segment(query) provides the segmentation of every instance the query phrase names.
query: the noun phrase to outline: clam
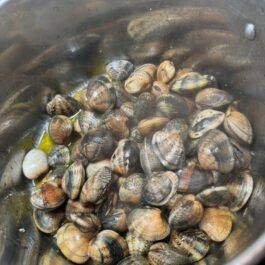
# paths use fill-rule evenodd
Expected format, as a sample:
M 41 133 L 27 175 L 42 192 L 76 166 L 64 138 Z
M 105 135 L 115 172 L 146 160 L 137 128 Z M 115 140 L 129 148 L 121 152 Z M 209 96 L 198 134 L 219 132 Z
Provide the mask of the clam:
M 196 91 L 206 87 L 215 81 L 215 77 L 210 75 L 202 75 L 198 73 L 194 72 L 190 72 L 183 75 L 172 82 L 171 86 L 171 90 L 178 93 L 183 94 L 196 92 Z
M 133 106 L 133 115 L 135 120 L 138 121 L 139 121 L 151 115 L 152 110 L 153 112 L 153 107 L 154 103 L 153 101 L 153 97 L 149 92 L 145 92 L 141 94 L 140 94 Z
M 177 94 L 162 94 L 156 98 L 156 109 L 158 113 L 170 119 L 181 116 L 187 116 L 189 113 L 189 108 L 186 100 L 181 96 Z
M 171 233 L 170 240 L 170 244 L 177 249 L 184 252 L 187 259 L 188 259 L 188 263 L 192 263 L 200 260 L 206 255 L 210 248 L 210 240 L 208 236 L 202 231 L 198 229 L 191 229 L 184 231 L 180 232 L 178 231 L 174 231 Z
M 150 265 L 182 265 L 189 264 L 189 258 L 187 257 L 185 252 L 175 248 L 167 243 L 161 242 L 152 245 L 148 253 L 148 261 Z
M 170 210 L 174 207 L 178 200 L 179 201 L 184 195 L 177 193 L 175 193 L 168 201 L 165 205 L 168 210 Z
M 124 181 L 121 185 L 119 191 L 119 196 L 120 200 L 126 203 L 138 204 L 141 202 L 142 194 L 144 186 L 144 175 L 140 173 L 135 173 L 126 178 Z
M 169 92 L 169 90 L 168 85 L 160 81 L 155 81 L 152 86 L 151 90 L 151 94 L 156 97 L 157 97 L 163 94 L 168 94 Z
M 48 131 L 50 137 L 54 143 L 60 145 L 65 143 L 69 140 L 71 136 L 73 131 L 73 127 L 71 122 L 68 117 L 61 115 L 57 115 L 52 118 L 49 124 Z
M 234 166 L 235 161 L 233 152 L 233 148 L 228 137 L 224 133 L 217 129 L 213 129 L 206 133 L 201 139 L 199 143 L 198 150 L 198 159 L 202 168 L 208 170 L 216 170 L 222 173 L 227 173 L 231 172 Z
M 121 105 L 120 109 L 126 116 L 129 120 L 133 120 L 134 116 L 134 103 L 130 101 L 126 102 L 125 102 Z
M 253 137 L 253 132 L 252 127 L 247 117 L 243 114 L 237 111 L 227 111 L 226 117 L 224 121 L 224 127 L 227 134 L 239 142 L 245 144 L 251 144 Z
M 48 156 L 48 163 L 51 167 L 64 166 L 64 165 L 66 166 L 70 164 L 71 162 L 71 157 L 69 148 L 63 145 L 54 145 Z
M 199 192 L 208 186 L 214 183 L 214 179 L 211 173 L 196 166 L 196 163 L 192 162 L 191 162 L 187 164 L 187 165 L 177 172 L 179 179 L 177 190 L 180 192 L 188 193 L 192 193 L 195 194 Z
M 156 69 L 155 65 L 149 64 L 145 64 L 141 66 L 135 69 L 135 70 L 129 77 L 125 82 L 125 89 L 128 93 L 133 94 L 137 94 L 141 93 L 150 89 L 154 80 L 154 77 Z
M 194 226 L 199 223 L 202 218 L 203 214 L 203 207 L 200 202 L 196 199 L 194 195 L 186 195 L 184 196 L 178 200 L 170 212 L 169 216 L 168 221 L 170 225 L 173 229 L 186 229 Z
M 113 82 L 112 84 L 115 90 L 116 98 L 116 107 L 121 108 L 122 104 L 124 104 L 126 102 L 135 102 L 136 98 L 136 97 L 126 91 L 125 91 L 123 82 Z
M 157 80 L 163 82 L 163 83 L 167 83 L 172 80 L 175 75 L 175 68 L 174 63 L 168 60 L 164 60 L 158 67 L 157 72 Z
M 194 72 L 193 71 L 193 69 L 191 68 L 181 68 L 183 69 L 179 69 L 176 73 L 176 78 L 182 77 L 184 75 L 188 73 Z
M 81 148 L 81 152 L 89 161 L 94 162 L 92 161 L 97 161 L 109 156 L 112 152 L 114 147 L 114 140 L 112 135 L 108 130 L 101 128 L 97 128 L 95 129 L 91 129 L 82 139 L 80 144 Z
M 134 66 L 130 61 L 120 59 L 122 60 L 116 60 L 111 62 L 106 65 L 106 72 L 113 80 L 120 81 L 125 79 L 130 75 L 134 68 Z
M 49 169 L 47 156 L 42 150 L 38 149 L 33 149 L 29 151 L 24 158 L 22 165 L 23 174 L 24 174 L 26 178 L 31 179 L 35 179 L 37 178 L 44 173 L 46 173 L 48 170 Z
M 102 118 L 100 114 L 90 111 L 86 110 L 82 110 L 79 114 L 75 124 L 75 128 L 79 127 L 81 129 L 76 129 L 76 131 L 82 134 L 86 134 L 91 129 L 97 128 L 103 124 Z
M 66 258 L 73 262 L 80 264 L 85 263 L 89 258 L 88 252 L 87 251 L 89 243 L 91 239 L 90 237 L 80 231 L 76 226 L 71 223 L 66 223 L 57 231 L 56 238 L 57 245 L 60 250 L 64 255 Z
M 118 232 L 123 232 L 127 230 L 128 229 L 127 224 L 127 214 L 125 210 L 126 209 L 119 208 L 117 209 L 115 209 L 106 216 L 105 217 L 102 221 L 102 225 L 104 229 L 107 229 L 112 230 Z
M 109 167 L 102 167 L 93 175 L 89 177 L 83 186 L 81 192 L 80 199 L 82 203 L 86 203 L 88 202 L 97 204 L 102 198 L 105 194 L 112 182 L 112 178 L 111 171 Z
M 202 230 L 208 235 L 211 240 L 218 242 L 224 241 L 227 238 L 231 231 L 232 227 L 232 222 L 231 213 L 228 211 L 224 209 L 214 208 L 209 208 L 205 209 L 203 217 L 199 225 L 200 229 Z
M 175 132 L 158 131 L 153 135 L 152 142 L 153 149 L 162 164 L 167 168 L 172 170 L 177 169 L 180 164 L 185 156 L 184 144 L 179 134 Z
M 170 120 L 165 126 L 162 131 L 169 132 L 175 132 L 179 134 L 181 136 L 182 140 L 186 140 L 186 139 L 188 136 L 188 126 L 185 120 L 181 118 L 177 118 Z
M 232 139 L 230 139 L 231 144 L 232 144 L 234 156 L 235 161 L 234 165 L 234 169 L 235 171 L 240 170 L 244 170 L 248 168 L 251 162 L 252 157 L 249 149 L 242 146 L 234 140 Z
M 117 232 L 110 230 L 103 230 L 93 239 L 91 241 L 88 248 L 88 254 L 92 259 L 94 261 L 99 263 L 100 264 L 116 264 L 122 259 L 128 255 L 128 247 L 126 242 L 124 238 L 120 236 Z
M 161 163 L 159 158 L 158 157 L 155 153 L 152 144 L 151 139 L 146 137 L 144 140 L 144 142 L 142 147 L 140 150 L 140 162 L 143 170 L 146 175 L 147 176 L 148 176 L 153 172 L 162 171 L 164 168 L 163 164 Z
M 135 127 L 133 127 L 130 131 L 130 137 L 129 139 L 134 141 L 139 144 L 143 142 L 144 138 L 144 137 L 140 132 L 137 126 Z
M 145 202 L 151 205 L 157 206 L 161 206 L 166 204 L 173 195 L 177 192 L 178 178 L 176 174 L 170 171 L 165 171 L 167 172 L 160 172 L 154 173 L 147 179 L 146 184 L 144 188 L 143 194 L 143 198 Z
M 81 139 L 79 139 L 72 145 L 71 154 L 71 159 L 73 162 L 77 161 L 81 161 L 81 164 L 82 162 L 83 166 L 86 166 L 88 163 L 88 161 L 86 157 L 82 154 L 80 150 L 81 148 Z
M 149 265 L 148 261 L 143 257 L 139 256 L 130 256 L 128 257 L 127 257 L 122 260 L 117 264 L 119 265 Z
M 207 132 L 212 129 L 214 129 L 218 127 L 223 123 L 225 116 L 226 115 L 222 112 L 210 109 L 206 109 L 197 113 L 191 123 L 191 125 L 189 129 L 189 136 L 192 138 L 199 138 Z
M 109 167 L 110 169 L 111 165 L 110 160 L 108 159 L 103 159 L 105 160 L 96 161 L 98 162 L 89 163 L 89 164 L 86 169 L 86 173 L 87 177 L 88 178 L 96 174 L 96 172 L 100 169 L 104 167 Z
M 196 95 L 196 96 L 195 100 L 196 104 L 199 108 L 203 108 L 219 109 L 223 108 L 230 104 L 233 100 L 233 97 L 227 92 L 226 91 L 215 88 L 207 88 L 202 90 Z
M 66 208 L 65 211 L 66 217 L 69 221 L 71 219 L 70 215 L 87 215 L 91 214 L 94 210 L 94 208 L 93 204 L 87 203 L 88 204 L 83 204 L 78 200 L 70 200 L 70 198 L 67 202 Z
M 41 257 L 38 260 L 38 265 L 55 265 L 53 264 L 60 265 L 72 265 L 72 263 L 64 258 L 60 253 L 58 253 L 52 248 L 50 248 L 42 254 L 41 253 Z
M 85 171 L 81 162 L 82 161 L 77 161 L 68 167 L 68 168 L 65 172 L 62 181 L 62 188 L 69 198 L 73 200 L 77 198 L 79 194 L 83 184 L 85 181 Z
M 148 207 L 142 208 L 137 208 L 129 213 L 127 222 L 129 231 L 137 236 L 141 237 L 148 241 L 158 241 L 163 239 L 167 237 L 170 232 L 170 228 L 167 222 L 160 209 L 156 208 Z
M 56 183 L 50 182 L 45 182 L 40 185 L 40 187 L 32 189 L 31 197 L 30 199 L 31 203 L 35 208 L 43 210 L 49 210 L 57 208 L 63 204 L 65 200 L 65 195 L 63 191 Z
M 130 232 L 127 232 L 125 239 L 126 239 L 128 245 L 129 253 L 130 255 L 135 256 L 141 256 L 146 255 L 149 249 L 152 244 L 152 241 L 148 241 Z
M 119 142 L 118 145 L 111 158 L 111 169 L 115 172 L 122 175 L 127 175 L 132 173 L 136 171 L 139 166 L 139 150 L 138 146 L 134 141 L 125 139 Z
M 51 234 L 55 232 L 59 229 L 61 221 L 63 220 L 64 216 L 64 212 L 60 210 L 46 212 L 38 209 L 34 209 L 33 214 L 33 219 L 35 224 L 39 230 L 45 233 Z
M 57 184 L 58 187 L 61 187 L 62 179 L 66 169 L 66 167 L 62 166 L 58 167 L 57 167 L 54 169 L 49 171 L 42 180 L 41 183 L 50 182 Z
M 139 122 L 137 127 L 142 136 L 147 136 L 158 130 L 162 129 L 169 120 L 168 118 L 164 117 L 151 117 L 144 119 Z
M 196 156 L 200 140 L 200 138 L 195 139 L 191 139 L 189 138 L 186 142 L 185 146 L 186 154 L 187 157 L 192 157 Z
M 79 111 L 80 107 L 80 105 L 78 101 L 71 97 L 70 96 L 56 95 L 52 100 L 47 103 L 46 109 L 48 114 L 53 115 L 60 115 L 71 116 Z
M 109 112 L 107 116 L 104 120 L 104 122 L 107 128 L 119 139 L 128 138 L 129 136 L 129 129 L 127 125 L 128 121 L 128 117 L 120 110 L 116 110 Z
M 115 105 L 116 97 L 115 91 L 111 83 L 106 77 L 102 76 L 97 79 L 93 81 L 90 82 L 86 91 L 83 95 L 82 93 L 83 101 L 87 106 L 87 107 L 91 109 L 99 112 L 102 113 L 106 112 L 107 110 L 111 110 L 114 106 Z

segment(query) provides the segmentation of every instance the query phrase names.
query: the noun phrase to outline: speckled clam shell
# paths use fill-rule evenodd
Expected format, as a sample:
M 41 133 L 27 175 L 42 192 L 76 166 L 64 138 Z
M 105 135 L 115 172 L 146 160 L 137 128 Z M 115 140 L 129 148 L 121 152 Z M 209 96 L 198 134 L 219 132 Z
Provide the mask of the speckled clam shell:
M 169 120 L 169 119 L 165 117 L 161 117 L 157 116 L 158 117 L 151 117 L 144 119 L 140 121 L 137 127 L 139 131 L 143 136 L 147 136 L 160 129 L 162 129 Z
M 134 234 L 130 232 L 127 232 L 125 239 L 126 239 L 128 246 L 129 250 L 129 254 L 133 256 L 140 256 L 146 255 L 149 249 L 152 244 L 152 241 L 148 241 L 139 236 L 137 236 Z
M 125 79 L 130 75 L 134 68 L 134 66 L 130 61 L 126 60 L 116 60 L 111 62 L 106 65 L 106 71 L 107 73 L 113 80 L 120 81 Z
M 174 63 L 168 60 L 164 60 L 158 67 L 157 72 L 157 80 L 162 82 L 167 83 L 175 76 L 175 68 Z
M 63 145 L 55 145 L 52 149 L 48 156 L 48 164 L 52 167 L 62 166 L 64 165 L 66 166 L 70 164 L 71 162 L 71 157 L 69 148 Z

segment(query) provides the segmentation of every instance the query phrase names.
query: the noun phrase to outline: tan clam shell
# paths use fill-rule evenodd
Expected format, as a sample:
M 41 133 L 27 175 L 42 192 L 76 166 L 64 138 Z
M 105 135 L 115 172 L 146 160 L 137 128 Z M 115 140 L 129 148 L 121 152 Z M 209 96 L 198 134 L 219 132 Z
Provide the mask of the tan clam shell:
M 140 121 L 137 127 L 138 127 L 138 129 L 142 135 L 147 136 L 151 134 L 153 132 L 157 130 L 162 129 L 169 120 L 168 118 L 162 117 L 149 117 L 151 118 L 147 118 Z
M 205 209 L 203 217 L 199 225 L 200 229 L 204 231 L 209 237 L 211 239 L 214 241 L 219 242 L 223 241 L 227 238 L 231 231 L 232 227 L 232 222 L 231 213 L 228 211 L 223 209 L 215 208 L 208 208 L 206 209 Z
M 176 73 L 176 78 L 178 78 L 188 73 L 193 72 L 193 69 L 191 68 L 181 68 L 183 69 L 179 69 Z
M 151 241 L 156 241 L 161 240 L 168 236 L 170 231 L 170 228 L 167 222 L 163 216 L 161 210 L 157 208 L 145 207 L 147 208 L 137 208 L 135 209 L 131 212 L 130 213 L 128 217 L 128 225 L 129 231 L 133 233 L 137 236 L 139 236 L 146 240 Z
M 127 214 L 125 210 L 126 209 L 120 208 L 116 209 L 115 209 L 106 216 L 105 217 L 102 221 L 102 228 L 112 230 L 118 232 L 123 232 L 127 230 L 128 229 L 127 222 Z
M 157 72 L 157 80 L 162 82 L 164 83 L 168 83 L 175 75 L 175 68 L 174 63 L 168 60 L 164 60 L 158 67 Z
M 149 265 L 149 264 L 146 258 L 145 258 L 141 256 L 129 256 L 125 258 L 118 263 L 118 265 Z
M 152 88 L 151 89 L 151 94 L 156 97 L 157 97 L 163 94 L 167 94 L 169 93 L 169 89 L 168 85 L 160 81 L 155 81 L 153 84 Z
M 73 262 L 80 264 L 84 263 L 85 262 L 89 259 L 89 256 L 87 251 L 89 243 L 91 239 L 87 235 L 83 233 L 71 223 L 67 223 L 61 227 L 57 232 L 56 237 L 57 245 L 58 247 L 64 255 L 66 257 Z
M 108 159 L 103 159 L 105 160 L 96 161 L 98 162 L 89 163 L 89 164 L 86 169 L 86 174 L 87 178 L 91 177 L 91 176 L 95 175 L 98 170 L 104 167 L 109 167 L 110 169 L 111 165 L 110 160 Z
M 152 241 L 148 241 L 130 232 L 127 232 L 126 237 L 125 236 L 128 245 L 129 253 L 130 255 L 135 256 L 143 255 L 147 254 L 147 253 L 149 249 L 152 244 Z

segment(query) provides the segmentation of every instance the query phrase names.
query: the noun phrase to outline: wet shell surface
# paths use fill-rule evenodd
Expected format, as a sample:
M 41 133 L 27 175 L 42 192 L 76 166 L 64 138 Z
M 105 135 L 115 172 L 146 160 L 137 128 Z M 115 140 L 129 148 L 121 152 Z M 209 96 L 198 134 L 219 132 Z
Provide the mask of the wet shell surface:
M 135 127 L 133 127 L 130 132 L 130 137 L 129 139 L 134 141 L 139 144 L 140 143 L 142 143 L 144 139 L 144 137 L 140 132 L 137 126 Z
M 208 75 L 202 75 L 198 73 L 194 72 L 190 72 L 178 78 L 174 81 L 173 82 L 171 88 L 172 91 L 175 92 L 182 94 L 191 93 L 195 92 L 209 85 L 213 82 L 215 81 L 215 77 Z
M 64 165 L 66 166 L 70 164 L 71 162 L 71 157 L 69 148 L 63 145 L 55 145 L 52 149 L 48 156 L 48 164 L 52 167 L 62 166 Z
M 119 196 L 120 200 L 127 203 L 138 204 L 141 202 L 142 194 L 144 186 L 144 175 L 140 173 L 135 173 L 126 178 L 124 182 L 121 185 L 119 191 Z
M 42 174 L 47 172 L 49 167 L 48 165 L 48 161 L 47 156 L 42 150 L 38 149 L 33 149 L 29 151 L 24 158 L 22 165 L 23 174 L 24 174 L 26 178 L 30 179 L 34 179 L 38 178 Z
M 224 241 L 227 238 L 231 231 L 232 227 L 232 222 L 231 213 L 228 211 L 223 209 L 215 208 L 209 208 L 205 209 L 203 217 L 199 225 L 200 229 L 204 231 L 209 237 L 212 240 L 218 242 Z
M 94 175 L 89 177 L 83 186 L 81 192 L 80 199 L 82 203 L 88 203 L 86 202 L 94 203 L 96 204 L 105 194 L 112 182 L 112 178 L 111 171 L 109 167 L 103 167 L 98 170 Z
M 68 117 L 61 115 L 57 115 L 52 118 L 49 124 L 48 131 L 49 135 L 54 143 L 60 145 L 65 143 L 69 140 L 71 136 L 73 131 L 73 127 L 71 122 L 68 118 Z
M 136 171 L 139 166 L 139 150 L 138 146 L 134 141 L 130 140 L 124 140 L 126 139 L 119 141 L 118 145 L 111 158 L 111 169 L 115 172 L 122 175 L 127 175 L 132 173 Z
M 79 215 L 83 216 L 84 215 L 88 215 L 94 211 L 94 207 L 93 204 L 87 203 L 88 204 L 83 204 L 78 200 L 70 200 L 70 198 L 67 202 L 65 213 L 66 213 L 66 218 L 70 220 L 70 215 Z
M 62 189 L 58 187 L 56 183 L 48 182 L 45 183 L 41 184 L 42 185 L 38 188 L 34 188 L 32 191 L 30 200 L 32 205 L 36 208 L 38 209 L 45 210 L 53 209 L 57 208 L 63 204 L 65 200 L 65 195 Z
M 134 68 L 134 66 L 130 61 L 126 60 L 115 60 L 106 65 L 106 71 L 107 73 L 112 79 L 116 81 L 120 81 L 125 79 L 130 75 Z
M 81 162 L 82 161 L 77 161 L 70 165 L 64 174 L 62 181 L 62 188 L 69 198 L 73 200 L 77 198 L 83 185 L 85 181 L 85 171 Z
M 243 114 L 237 111 L 233 111 L 229 112 L 229 110 L 224 121 L 224 126 L 225 130 L 229 136 L 230 136 L 241 143 L 246 144 L 251 144 L 253 137 L 253 132 L 252 127 L 247 117 Z
M 167 172 L 162 172 L 154 173 L 147 179 L 146 184 L 144 188 L 143 194 L 143 198 L 145 202 L 151 205 L 157 206 L 161 206 L 166 204 L 173 195 L 177 192 L 178 178 L 176 174 L 170 171 L 165 171 Z
M 59 187 L 61 187 L 62 179 L 64 174 L 66 170 L 66 167 L 62 166 L 61 166 L 49 171 L 42 180 L 41 183 L 50 182 L 55 184 Z
M 80 105 L 78 101 L 71 97 L 67 96 L 60 95 L 56 95 L 50 102 L 48 102 L 46 109 L 48 114 L 52 115 L 60 115 L 71 116 L 80 110 Z
M 165 125 L 169 120 L 168 118 L 164 117 L 149 117 L 151 118 L 147 118 L 140 121 L 137 127 L 142 136 L 147 136 L 151 134 L 155 131 L 163 128 Z
M 170 133 L 171 132 L 157 131 L 153 136 L 152 141 L 153 149 L 160 161 L 165 167 L 172 170 L 177 169 L 180 164 L 183 160 L 185 156 L 184 144 L 179 134 L 174 132 Z
M 94 261 L 99 263 L 100 264 L 116 264 L 121 260 L 128 255 L 128 247 L 126 242 L 124 238 L 120 236 L 117 232 L 110 230 L 102 230 L 90 243 L 88 249 L 88 254 L 92 259 Z
M 34 209 L 33 214 L 33 219 L 35 224 L 40 231 L 50 234 L 55 232 L 59 229 L 61 221 L 62 221 L 64 217 L 64 213 L 62 210 L 50 211 L 48 212 L 37 209 Z
M 120 109 L 126 116 L 129 120 L 132 120 L 134 117 L 134 103 L 132 102 L 126 102 L 122 104 L 120 108 Z
M 145 208 L 137 208 L 130 212 L 128 218 L 128 225 L 129 231 L 142 238 L 148 241 L 157 241 L 161 240 L 165 238 L 169 235 L 170 231 L 170 228 L 160 209 L 156 208 L 147 207 Z
M 192 263 L 201 260 L 208 252 L 210 248 L 210 240 L 208 236 L 202 231 L 198 229 L 188 229 L 190 230 L 182 231 L 183 232 L 177 231 L 173 231 L 171 234 L 170 238 L 170 242 L 172 246 L 179 250 L 184 252 L 186 256 L 186 257 L 189 261 L 189 263 Z
M 81 161 L 84 167 L 85 166 L 88 164 L 88 161 L 86 157 L 82 154 L 80 150 L 81 148 L 81 138 L 79 139 L 72 145 L 71 154 L 71 159 L 73 162 L 77 161 Z
M 233 101 L 233 97 L 227 92 L 226 91 L 215 88 L 208 88 L 201 90 L 196 96 L 195 101 L 198 107 L 201 108 L 206 108 L 219 109 L 224 107 L 228 105 Z
M 145 93 L 140 94 L 133 106 L 133 115 L 135 120 L 138 121 L 139 121 L 151 115 L 154 108 L 153 96 L 148 92 L 143 92 Z
M 118 232 L 123 232 L 127 230 L 128 229 L 127 224 L 127 214 L 125 210 L 126 209 L 118 208 L 120 209 L 115 209 L 106 216 L 102 221 L 102 225 L 104 229 L 107 229 L 112 230 Z
M 138 256 L 130 256 L 128 257 L 127 257 L 122 260 L 117 264 L 119 265 L 149 265 L 148 261 L 144 257 Z
M 197 113 L 191 123 L 191 125 L 189 131 L 189 136 L 192 138 L 199 138 L 208 131 L 212 129 L 214 129 L 218 127 L 223 123 L 225 116 L 226 115 L 222 112 L 210 109 L 206 109 Z
M 169 89 L 168 85 L 164 83 L 159 81 L 155 81 L 152 86 L 151 90 L 151 94 L 156 97 L 157 97 L 163 94 L 167 94 L 169 93 Z
M 168 83 L 175 75 L 175 68 L 174 63 L 168 60 L 164 60 L 158 67 L 157 72 L 157 80 L 162 82 L 164 83 Z
M 170 212 L 168 221 L 169 221 L 170 226 L 174 229 L 186 229 L 194 226 L 199 223 L 202 218 L 203 214 L 203 207 L 200 202 L 196 199 L 194 195 L 186 195 L 184 196 L 178 200 Z
M 202 168 L 208 170 L 216 170 L 222 173 L 227 173 L 231 172 L 234 166 L 235 161 L 234 159 L 233 148 L 228 137 L 224 133 L 217 129 L 214 129 L 205 134 L 201 139 L 199 143 L 198 150 L 198 159 Z
M 164 126 L 163 131 L 168 132 L 175 132 L 179 134 L 181 136 L 182 140 L 186 140 L 186 139 L 188 136 L 188 127 L 187 123 L 184 119 L 180 118 L 176 118 L 171 120 Z
M 103 159 L 105 160 L 96 161 L 98 162 L 89 163 L 89 164 L 86 169 L 86 173 L 87 177 L 88 178 L 96 174 L 98 170 L 104 167 L 106 167 L 110 168 L 111 166 L 110 160 L 108 159 Z
M 57 231 L 56 238 L 57 245 L 58 247 L 64 255 L 66 257 L 73 262 L 80 264 L 85 263 L 89 258 L 88 252 L 87 251 L 89 243 L 91 239 L 85 234 L 80 231 L 76 226 L 71 223 L 67 223 L 64 225 Z
M 128 246 L 129 250 L 129 254 L 133 256 L 138 256 L 147 254 L 147 253 L 149 249 L 152 244 L 152 241 L 148 241 L 144 239 L 141 237 L 137 236 L 130 232 L 127 232 L 125 239 L 126 239 Z

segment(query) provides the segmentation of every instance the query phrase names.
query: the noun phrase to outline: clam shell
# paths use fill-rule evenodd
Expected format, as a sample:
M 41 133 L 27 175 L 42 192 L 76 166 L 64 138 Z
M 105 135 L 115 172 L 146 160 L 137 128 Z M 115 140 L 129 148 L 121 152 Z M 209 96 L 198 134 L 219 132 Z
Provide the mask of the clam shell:
M 147 118 L 140 121 L 137 127 L 139 131 L 143 136 L 147 136 L 154 132 L 160 129 L 162 129 L 169 120 L 168 118 L 162 117 L 149 117 L 151 118 Z
M 108 159 L 103 159 L 105 160 L 96 161 L 98 162 L 89 163 L 89 164 L 86 169 L 86 173 L 87 177 L 88 178 L 96 174 L 96 172 L 100 169 L 104 167 L 106 167 L 110 168 L 111 166 L 110 160 Z
M 121 81 L 125 79 L 130 75 L 134 68 L 134 66 L 130 61 L 126 60 L 115 60 L 106 65 L 106 71 L 107 73 L 112 79 L 117 81 Z
M 130 212 L 130 213 L 127 220 L 128 224 L 129 231 L 133 233 L 137 236 L 141 237 L 146 240 L 151 241 L 157 241 L 161 240 L 165 238 L 169 235 L 170 229 L 170 228 L 167 222 L 162 214 L 161 210 L 157 208 L 145 207 L 147 208 L 137 208 Z
M 59 187 L 61 187 L 62 179 L 66 169 L 66 167 L 58 167 L 54 169 L 49 171 L 46 176 L 42 179 L 41 183 L 50 182 L 54 183 L 55 184 Z
M 151 94 L 156 97 L 157 97 L 163 94 L 167 94 L 169 93 L 169 89 L 168 85 L 160 81 L 155 81 L 152 86 L 151 90 Z
M 121 105 L 120 110 L 125 114 L 128 119 L 132 120 L 134 117 L 134 103 L 132 102 L 125 102 Z
M 228 211 L 223 209 L 215 208 L 209 208 L 205 209 L 203 217 L 199 225 L 200 229 L 204 231 L 209 237 L 212 240 L 218 242 L 224 241 L 227 238 L 231 231 L 232 227 L 232 222 L 231 213 Z
M 234 159 L 233 148 L 228 137 L 224 133 L 217 129 L 213 129 L 215 130 L 211 130 L 202 137 L 199 143 L 198 150 L 198 159 L 202 168 L 208 170 L 216 170 L 222 173 L 228 173 L 233 170 L 235 160 Z
M 152 174 L 147 180 L 144 189 L 143 194 L 143 198 L 145 202 L 151 205 L 157 206 L 161 206 L 166 204 L 173 195 L 177 192 L 178 178 L 176 174 L 170 171 L 165 171 L 167 172 L 160 172 Z
M 183 159 L 185 156 L 184 144 L 179 134 L 174 132 L 170 133 L 171 132 L 158 131 L 153 135 L 152 142 L 153 149 L 162 164 L 167 168 L 172 170 L 177 169 L 180 163 Z
M 201 75 L 195 72 L 191 72 L 184 75 L 183 75 L 172 82 L 171 89 L 174 92 L 181 93 L 179 94 L 188 93 L 192 93 L 205 87 L 209 85 L 213 82 L 215 81 L 215 77 L 208 75 Z
M 59 229 L 61 221 L 63 220 L 64 216 L 64 212 L 60 210 L 46 212 L 38 209 L 34 209 L 33 214 L 33 219 L 35 224 L 39 230 L 45 233 L 51 234 L 55 232 Z
M 174 63 L 168 60 L 164 60 L 158 67 L 157 72 L 157 80 L 162 82 L 164 83 L 168 83 L 175 75 L 175 68 Z
M 184 196 L 178 200 L 170 212 L 169 216 L 168 221 L 170 225 L 173 229 L 186 229 L 194 226 L 199 223 L 202 218 L 203 214 L 203 207 L 199 201 L 192 195 L 186 195 Z
M 77 198 L 83 185 L 85 181 L 85 171 L 81 162 L 82 161 L 78 161 L 76 162 L 75 162 L 71 165 L 68 168 L 65 172 L 62 181 L 62 188 L 69 198 L 73 200 Z
M 115 209 L 106 216 L 105 217 L 102 221 L 102 225 L 104 229 L 107 229 L 112 230 L 118 232 L 123 232 L 127 230 L 128 229 L 127 224 L 127 214 L 125 210 L 126 209 L 119 208 L 117 209 Z
M 67 203 L 65 211 L 66 217 L 69 221 L 70 219 L 70 215 L 88 215 L 94 211 L 94 208 L 93 204 L 88 204 L 90 203 L 84 204 L 83 204 L 78 200 L 71 200 L 69 199 Z
M 125 91 L 124 87 L 124 83 L 122 82 L 113 82 L 112 84 L 115 90 L 116 98 L 116 104 L 115 104 L 117 108 L 119 108 L 126 102 L 134 102 L 136 101 L 136 97 L 126 91 Z
M 165 126 L 162 131 L 169 132 L 175 132 L 179 134 L 181 136 L 182 140 L 186 140 L 186 139 L 188 136 L 188 126 L 185 120 L 181 118 L 177 118 L 170 120 Z
M 67 96 L 60 95 L 56 95 L 52 100 L 47 103 L 46 109 L 48 114 L 53 115 L 60 115 L 71 116 L 80 110 L 80 105 L 78 101 L 71 97 Z
M 119 141 L 118 145 L 111 158 L 111 169 L 115 172 L 122 175 L 127 175 L 132 173 L 136 171 L 139 166 L 139 150 L 138 146 L 134 141 L 130 140 L 124 140 L 126 139 Z
M 141 202 L 142 194 L 144 186 L 144 175 L 139 173 L 135 173 L 126 178 L 124 182 L 121 185 L 119 191 L 119 196 L 120 200 L 127 203 L 138 204 Z
M 112 182 L 112 178 L 111 171 L 109 167 L 103 167 L 98 170 L 94 175 L 89 177 L 83 186 L 82 189 L 80 197 L 81 202 L 84 203 L 90 202 L 91 203 L 95 203 L 95 204 L 99 202 L 105 194 Z
M 99 263 L 100 264 L 116 264 L 122 259 L 128 255 L 128 247 L 126 242 L 124 238 L 114 231 L 110 230 L 102 230 L 90 243 L 88 249 L 88 254 L 92 259 L 94 261 Z
M 73 127 L 71 122 L 68 118 L 68 117 L 61 115 L 57 115 L 52 118 L 49 124 L 48 131 L 50 137 L 54 143 L 60 145 L 67 142 L 70 138 L 72 134 L 73 130 Z
M 87 236 L 87 235 L 83 233 L 76 227 L 71 223 L 67 223 L 64 225 L 57 231 L 56 238 L 57 245 L 58 247 L 67 259 L 71 260 L 73 262 L 80 264 L 86 262 L 89 258 L 88 252 L 87 252 L 89 241 L 92 239 Z
M 206 109 L 197 113 L 191 123 L 191 125 L 189 131 L 189 136 L 192 138 L 199 138 L 208 131 L 212 129 L 214 129 L 218 127 L 223 123 L 225 116 L 226 115 L 222 112 L 210 109 Z
M 81 161 L 82 165 L 85 166 L 88 164 L 88 161 L 86 157 L 82 154 L 80 150 L 81 148 L 81 140 L 83 139 L 78 139 L 72 146 L 71 155 L 71 159 L 73 162 L 80 161 Z
M 253 137 L 253 132 L 252 127 L 247 117 L 243 114 L 237 111 L 230 111 L 232 112 L 228 112 L 224 121 L 224 126 L 225 130 L 229 136 L 230 136 L 241 143 L 246 144 L 251 144 Z
M 130 132 L 130 139 L 134 141 L 139 144 L 143 142 L 144 138 L 144 137 L 140 132 L 138 128 L 139 127 L 133 127 Z
M 153 96 L 148 92 L 143 92 L 145 93 L 140 94 L 133 106 L 133 115 L 135 120 L 138 121 L 139 121 L 151 115 L 154 108 Z
M 130 255 L 135 256 L 141 256 L 146 255 L 149 249 L 152 244 L 152 242 L 146 240 L 141 237 L 137 236 L 130 232 L 127 232 L 126 237 L 125 236 L 128 245 L 129 253 Z
M 38 209 L 45 210 L 49 210 L 57 208 L 63 204 L 65 200 L 65 195 L 62 189 L 58 187 L 56 183 L 48 182 L 46 182 L 41 184 L 39 188 L 34 188 L 32 191 L 30 200 L 32 205 L 36 208 Z
M 192 263 L 201 260 L 208 252 L 210 248 L 210 240 L 208 236 L 202 231 L 198 229 L 191 229 L 181 232 L 177 231 L 173 231 L 171 234 L 170 240 L 170 244 L 177 249 L 183 251 L 186 255 L 186 256 L 189 261 L 189 263 Z
M 184 75 L 188 73 L 194 72 L 193 71 L 193 69 L 191 68 L 181 68 L 183 69 L 179 69 L 176 73 L 176 78 L 182 77 Z
M 143 257 L 139 256 L 130 256 L 128 257 L 127 257 L 122 260 L 117 264 L 119 265 L 149 265 L 148 261 Z
M 51 151 L 48 156 L 48 164 L 52 167 L 54 167 L 66 165 L 66 166 L 70 164 L 71 162 L 71 157 L 69 148 L 63 145 L 54 145 Z
M 233 97 L 227 92 L 226 91 L 215 88 L 208 88 L 201 90 L 196 96 L 195 101 L 197 106 L 201 108 L 206 108 L 219 109 L 224 107 L 228 105 L 233 101 Z

